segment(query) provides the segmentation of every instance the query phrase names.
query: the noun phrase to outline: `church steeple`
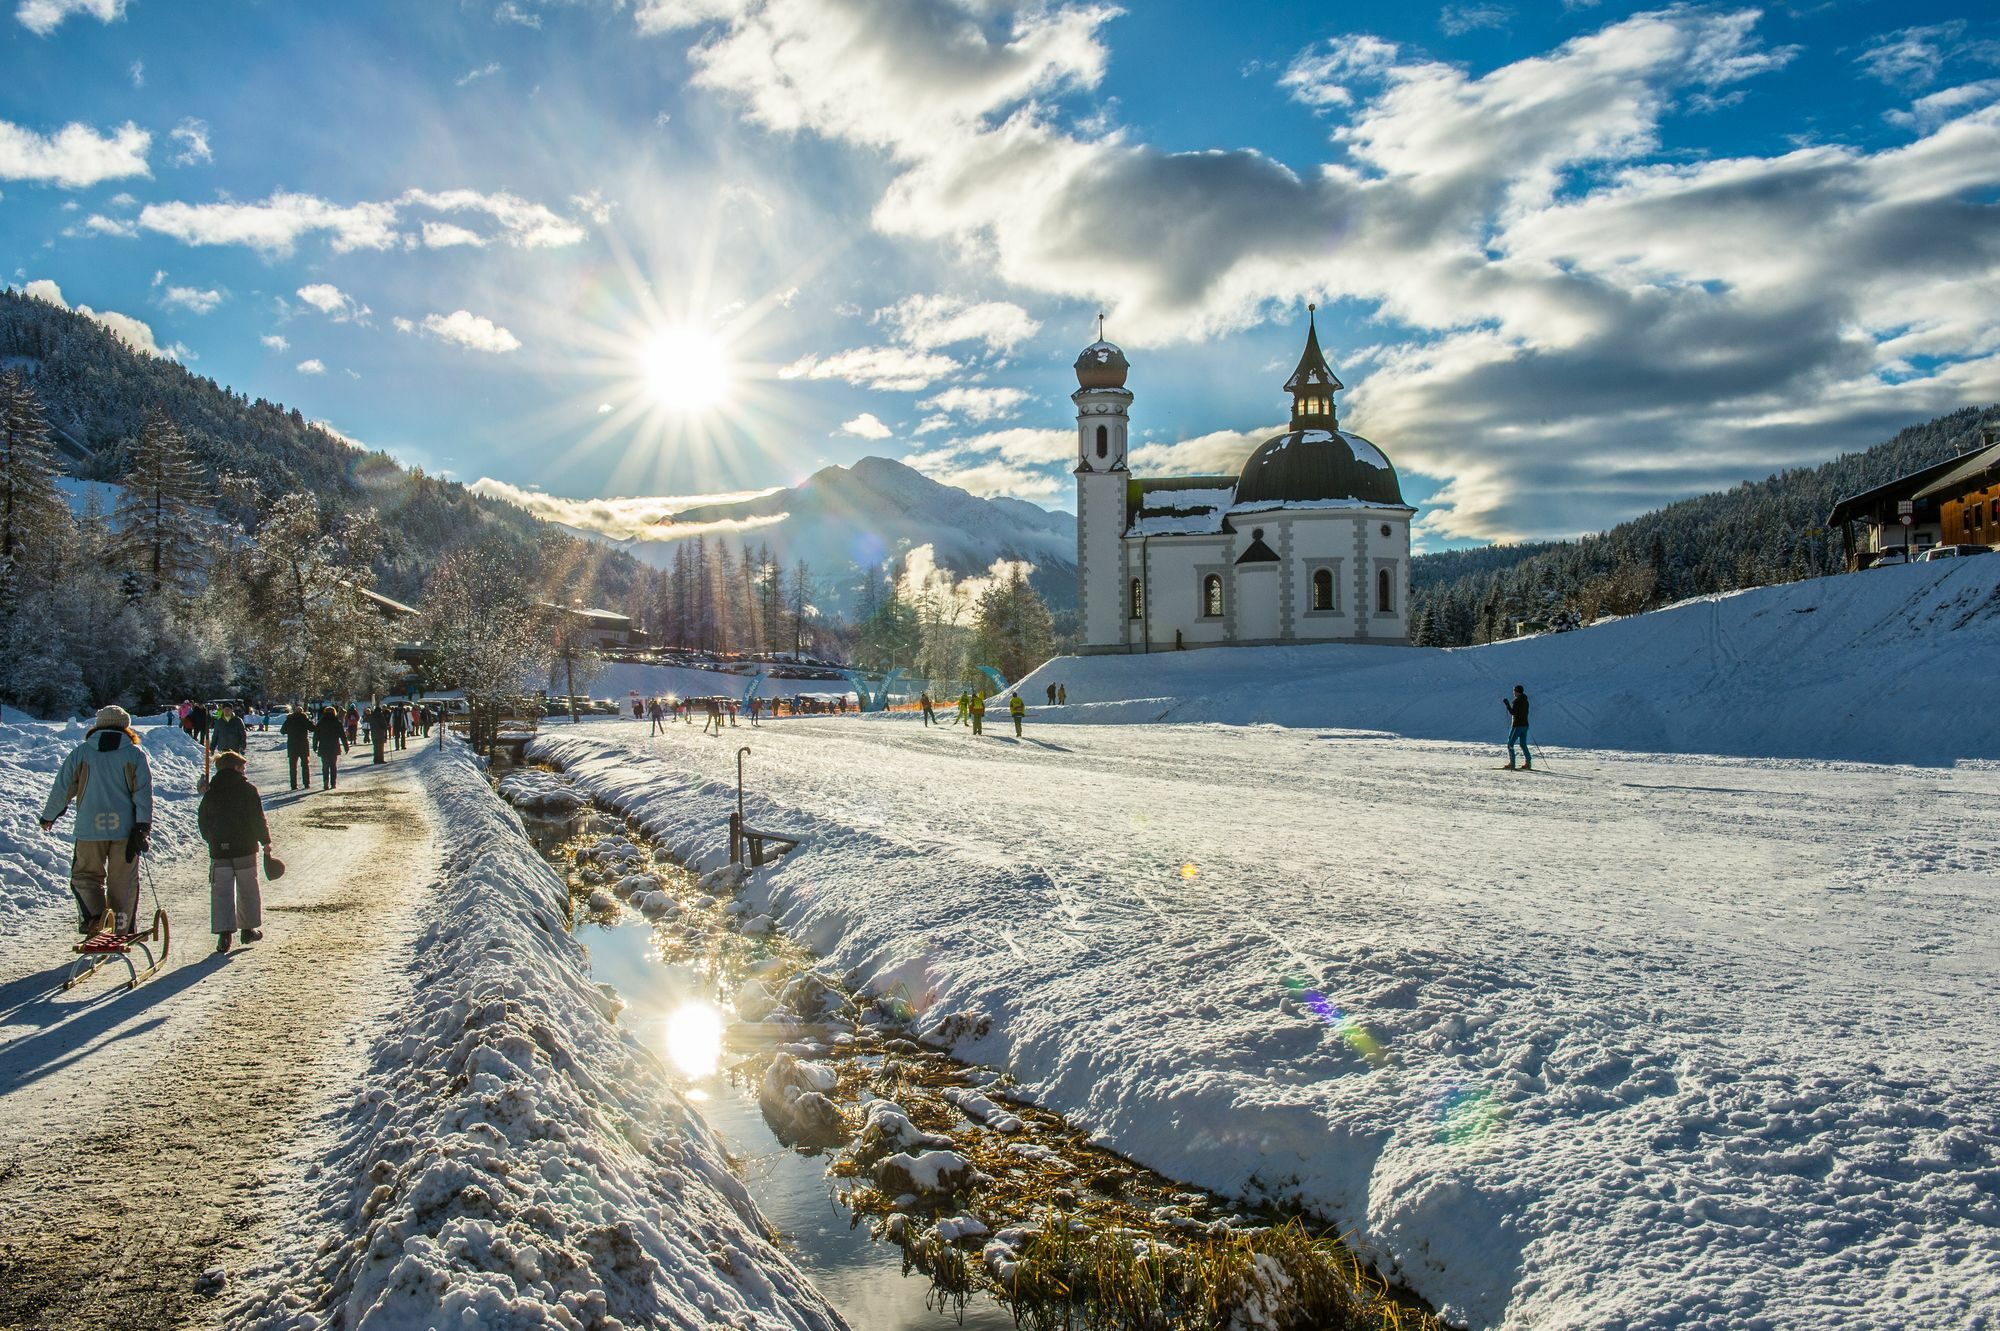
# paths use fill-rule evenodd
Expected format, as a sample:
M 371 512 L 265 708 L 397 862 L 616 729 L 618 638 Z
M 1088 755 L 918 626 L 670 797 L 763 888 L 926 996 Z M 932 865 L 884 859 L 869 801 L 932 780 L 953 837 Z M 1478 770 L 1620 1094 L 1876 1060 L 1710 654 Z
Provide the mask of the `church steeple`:
M 1313 428 L 1331 430 L 1336 427 L 1336 414 L 1332 394 L 1344 387 L 1327 364 L 1319 345 L 1316 332 L 1316 305 L 1309 303 L 1309 329 L 1307 342 L 1298 365 L 1284 385 L 1285 391 L 1294 398 L 1291 422 L 1291 429 Z

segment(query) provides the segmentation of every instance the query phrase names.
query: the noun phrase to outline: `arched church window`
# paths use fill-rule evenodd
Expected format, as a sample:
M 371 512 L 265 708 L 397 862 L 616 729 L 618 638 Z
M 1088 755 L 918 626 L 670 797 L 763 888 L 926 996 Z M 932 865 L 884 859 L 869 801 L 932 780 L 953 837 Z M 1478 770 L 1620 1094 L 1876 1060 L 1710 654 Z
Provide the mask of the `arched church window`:
M 1103 458 L 1108 456 L 1108 427 L 1101 424 L 1096 429 L 1096 457 Z
M 1316 611 L 1331 611 L 1334 607 L 1334 582 L 1332 570 L 1326 568 L 1322 568 L 1315 571 L 1312 578 L 1312 609 Z
M 1203 595 L 1203 617 L 1218 618 L 1223 615 L 1223 587 L 1222 578 L 1214 573 L 1204 577 L 1202 585 Z
M 1378 571 L 1377 580 L 1377 606 L 1378 612 L 1386 613 L 1393 612 L 1390 570 L 1383 569 Z
M 1144 612 L 1143 589 L 1141 579 L 1134 578 L 1130 580 L 1129 599 L 1129 611 L 1131 619 L 1138 619 L 1142 617 Z

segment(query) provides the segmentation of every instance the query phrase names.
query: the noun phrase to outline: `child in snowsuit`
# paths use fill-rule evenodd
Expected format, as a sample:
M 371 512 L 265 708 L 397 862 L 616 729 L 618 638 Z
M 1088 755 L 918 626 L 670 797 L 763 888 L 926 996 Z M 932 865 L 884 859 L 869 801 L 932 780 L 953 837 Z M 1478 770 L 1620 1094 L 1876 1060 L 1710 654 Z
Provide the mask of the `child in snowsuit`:
M 258 878 L 258 853 L 270 849 L 271 839 L 259 792 L 247 779 L 243 754 L 227 750 L 216 754 L 216 772 L 198 807 L 198 827 L 211 855 L 211 931 L 217 935 L 216 952 L 227 952 L 239 930 L 243 944 L 261 940 L 261 893 Z

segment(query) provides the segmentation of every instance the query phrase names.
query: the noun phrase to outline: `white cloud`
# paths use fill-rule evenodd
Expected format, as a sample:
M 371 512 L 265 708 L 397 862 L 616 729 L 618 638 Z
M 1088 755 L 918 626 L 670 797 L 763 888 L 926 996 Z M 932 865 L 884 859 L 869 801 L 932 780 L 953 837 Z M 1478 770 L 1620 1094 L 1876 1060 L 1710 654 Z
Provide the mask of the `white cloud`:
M 494 11 L 495 22 L 510 23 L 529 28 L 539 30 L 543 24 L 540 14 L 523 8 L 513 0 L 504 0 Z
M 570 202 L 577 210 L 600 225 L 608 224 L 616 204 L 611 201 L 605 200 L 598 191 L 593 190 L 583 194 L 571 195 Z
M 402 196 L 399 203 L 442 212 L 472 211 L 485 213 L 500 225 L 514 245 L 525 248 L 561 247 L 581 242 L 586 234 L 582 227 L 560 216 L 545 206 L 505 193 L 483 194 L 470 188 L 431 192 L 414 188 Z
M 683 496 L 628 497 L 573 499 L 524 488 L 483 476 L 466 487 L 477 494 L 511 503 L 538 517 L 623 540 L 659 534 L 653 530 L 680 513 L 708 506 L 738 503 L 773 493 L 773 489 Z M 674 536 L 698 534 L 693 529 L 675 528 Z M 739 529 L 743 524 L 715 524 L 716 528 Z
M 434 221 L 425 221 L 422 227 L 423 244 L 428 248 L 443 248 L 455 246 L 481 247 L 486 243 L 483 237 L 468 229 L 449 223 Z
M 1011 416 L 1030 396 L 1025 390 L 1012 387 L 997 387 L 959 386 L 947 389 L 918 403 L 920 408 L 959 416 L 973 422 L 982 422 Z
M 115 311 L 97 311 L 86 305 L 70 306 L 56 282 L 48 279 L 37 279 L 26 283 L 23 288 L 24 294 L 44 301 L 96 321 L 132 350 L 148 355 L 170 359 L 192 359 L 192 353 L 178 344 L 169 350 L 160 347 L 150 326 L 140 320 Z
M 128 75 L 134 88 L 143 88 L 145 83 L 144 65 L 142 60 L 133 60 L 128 69 Z
M 1963 20 L 1952 20 L 1941 24 L 1906 28 L 1877 39 L 1855 59 L 1867 73 L 1889 86 L 1906 89 L 1926 86 L 1937 79 L 1947 58 L 1959 44 L 1965 30 Z
M 397 332 L 408 333 L 414 332 L 416 325 L 409 319 L 401 316 L 397 316 L 392 318 L 392 323 Z
M 512 333 L 482 316 L 460 309 L 449 315 L 428 314 L 422 322 L 422 329 L 429 335 L 470 349 L 493 354 L 503 354 L 518 350 L 522 344 Z M 412 331 L 408 320 L 398 319 L 395 326 L 402 331 Z
M 1894 124 L 1928 133 L 1944 123 L 1979 108 L 2000 100 L 2000 78 L 1946 88 L 1919 98 L 1907 110 L 1897 109 L 1885 113 L 1885 119 Z
M 1221 430 L 1169 443 L 1156 441 L 1139 444 L 1130 448 L 1128 460 L 1135 472 L 1165 476 L 1188 475 L 1227 475 L 1239 473 L 1243 464 L 1259 445 L 1286 427 L 1276 422 L 1269 427 L 1245 431 Z
M 279 191 L 260 203 L 220 202 L 200 205 L 177 202 L 146 205 L 137 221 L 142 228 L 194 245 L 241 244 L 267 255 L 288 255 L 302 235 L 326 233 L 334 252 L 389 248 L 396 242 L 394 204 L 370 203 L 341 206 L 313 196 Z
M 907 455 L 902 461 L 940 483 L 956 486 L 980 497 L 1005 496 L 1040 503 L 1055 501 L 1064 497 L 1067 487 L 1057 477 L 1031 467 L 993 459 L 968 461 L 951 449 Z
M 892 346 L 854 348 L 824 357 L 808 354 L 780 370 L 777 377 L 784 379 L 802 378 L 816 380 L 837 379 L 851 384 L 889 391 L 920 391 L 943 376 L 961 368 L 958 362 L 947 356 Z
M 128 219 L 113 218 L 99 214 L 90 214 L 82 224 L 85 230 L 97 234 L 127 238 L 135 237 L 137 233 L 137 226 Z
M 335 323 L 365 322 L 372 310 L 332 284 L 316 283 L 300 287 L 295 294 L 301 301 L 326 315 Z
M 1020 306 L 1007 302 L 969 302 L 953 296 L 939 295 L 913 295 L 896 304 L 876 311 L 872 322 L 887 322 L 899 342 L 925 350 L 971 341 L 983 342 L 990 351 L 1005 352 L 1038 333 L 1041 325 Z
M 129 121 L 105 135 L 79 122 L 69 124 L 47 136 L 0 119 L 0 178 L 53 183 L 66 188 L 83 188 L 109 179 L 150 175 L 146 159 L 152 136 Z
M 224 298 L 220 291 L 213 289 L 201 289 L 187 286 L 167 285 L 160 296 L 160 304 L 169 308 L 183 309 L 195 314 L 206 314 L 221 304 Z
M 950 417 L 943 415 L 934 415 L 924 419 L 910 432 L 915 436 L 920 436 L 952 428 L 953 423 Z
M 279 334 L 262 335 L 259 340 L 266 348 L 281 353 L 287 351 L 290 345 L 287 339 Z
M 1505 27 L 1513 16 L 1513 10 L 1503 6 L 1487 4 L 1448 4 L 1440 13 L 1439 28 L 1448 35 L 1459 36 L 1471 31 Z
M 123 16 L 128 0 L 22 0 L 15 12 L 18 22 L 39 36 L 47 36 L 73 14 L 94 17 L 105 23 L 116 21 Z
M 172 164 L 182 166 L 205 164 L 213 161 L 213 153 L 209 141 L 209 127 L 206 122 L 192 118 L 184 118 L 169 134 L 170 139 L 179 146 L 179 150 L 170 159 Z
M 309 358 L 298 363 L 295 368 L 299 373 L 316 376 L 324 374 L 326 366 L 319 358 Z
M 709 21 L 730 17 L 747 7 L 742 0 L 637 0 L 635 17 L 641 32 L 656 33 L 696 26 Z
M 497 62 L 491 62 L 484 66 L 470 70 L 455 81 L 455 87 L 465 87 L 480 79 L 497 74 L 501 71 L 501 65 Z
M 879 440 L 893 436 L 893 431 L 872 414 L 864 412 L 844 423 L 841 428 L 843 432 L 872 440 Z

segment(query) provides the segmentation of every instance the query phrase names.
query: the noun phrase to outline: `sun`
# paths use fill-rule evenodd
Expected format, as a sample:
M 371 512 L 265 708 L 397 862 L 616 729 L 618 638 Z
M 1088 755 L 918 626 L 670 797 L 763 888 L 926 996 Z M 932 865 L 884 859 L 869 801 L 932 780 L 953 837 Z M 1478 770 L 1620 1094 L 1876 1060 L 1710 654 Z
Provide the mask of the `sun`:
M 724 403 L 731 389 L 731 362 L 727 345 L 715 333 L 689 326 L 674 326 L 655 329 L 640 342 L 636 358 L 647 396 L 658 406 L 672 412 L 695 414 Z

